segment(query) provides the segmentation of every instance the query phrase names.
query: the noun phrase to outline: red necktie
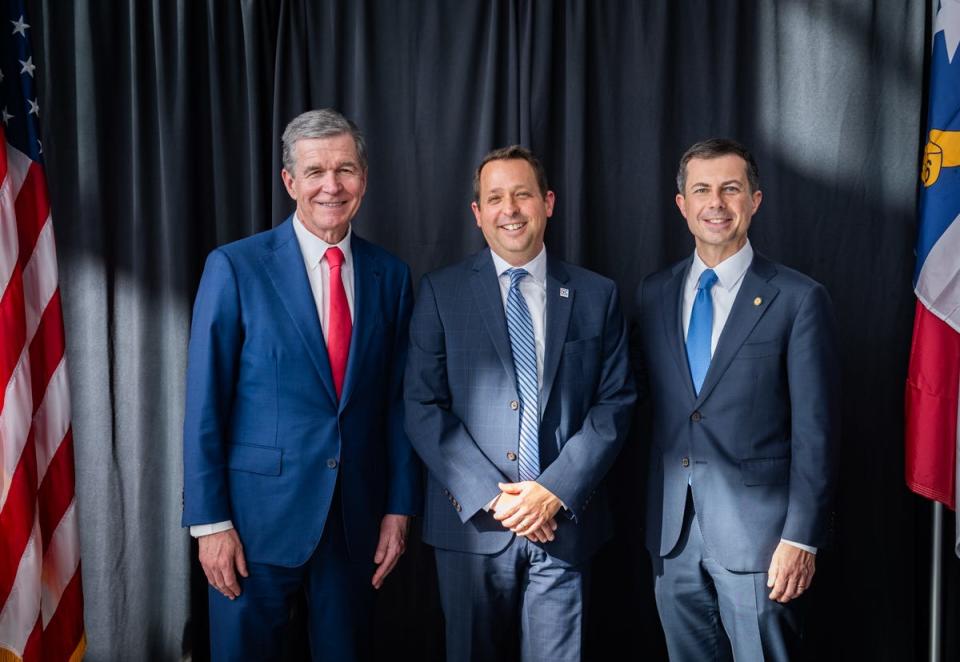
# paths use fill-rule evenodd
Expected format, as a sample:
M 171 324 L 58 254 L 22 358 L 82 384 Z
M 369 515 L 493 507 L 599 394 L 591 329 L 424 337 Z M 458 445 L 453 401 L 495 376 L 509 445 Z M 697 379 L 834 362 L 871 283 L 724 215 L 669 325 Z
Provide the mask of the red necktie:
M 344 255 L 338 247 L 332 246 L 325 253 L 329 268 L 327 350 L 337 397 L 340 398 L 347 364 L 352 327 L 350 312 L 341 274 L 341 268 L 344 261 Z

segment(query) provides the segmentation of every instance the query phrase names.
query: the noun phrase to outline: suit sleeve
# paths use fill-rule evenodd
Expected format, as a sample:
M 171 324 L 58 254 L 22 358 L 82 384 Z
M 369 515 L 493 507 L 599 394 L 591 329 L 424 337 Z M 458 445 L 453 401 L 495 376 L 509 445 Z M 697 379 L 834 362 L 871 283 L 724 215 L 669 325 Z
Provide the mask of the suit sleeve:
M 459 418 L 451 409 L 452 400 L 447 378 L 445 330 L 438 311 L 435 293 L 429 277 L 424 276 L 415 306 L 410 327 L 410 347 L 405 378 L 406 428 L 413 445 L 431 473 L 461 503 L 460 518 L 465 523 L 501 492 L 496 483 L 509 481 L 482 452 Z
M 602 348 L 602 367 L 600 380 L 595 392 L 593 402 L 583 421 L 581 428 L 567 440 L 556 459 L 544 469 L 537 481 L 560 499 L 573 516 L 577 517 L 613 463 L 627 435 L 636 395 L 634 382 L 631 374 L 626 325 L 620 311 L 617 290 L 612 286 L 606 306 Z
M 388 461 L 388 498 L 386 512 L 392 514 L 419 515 L 422 511 L 422 468 L 404 429 L 403 379 L 408 347 L 409 327 L 412 309 L 412 287 L 409 269 L 404 268 L 398 306 L 395 335 L 393 342 L 393 361 L 390 369 L 388 414 L 389 418 Z
M 835 343 L 834 321 L 827 291 L 817 284 L 804 298 L 799 307 L 790 335 L 787 357 L 787 368 L 791 413 L 791 462 L 788 510 L 781 538 L 821 548 L 826 542 L 837 469 L 836 453 L 839 428 L 839 394 L 838 355 Z
M 236 275 L 228 258 L 221 250 L 215 250 L 208 256 L 195 301 L 188 352 L 186 401 L 184 425 L 184 496 L 182 525 L 207 524 L 231 519 L 225 454 L 228 424 L 232 406 L 238 359 L 243 341 L 241 314 Z

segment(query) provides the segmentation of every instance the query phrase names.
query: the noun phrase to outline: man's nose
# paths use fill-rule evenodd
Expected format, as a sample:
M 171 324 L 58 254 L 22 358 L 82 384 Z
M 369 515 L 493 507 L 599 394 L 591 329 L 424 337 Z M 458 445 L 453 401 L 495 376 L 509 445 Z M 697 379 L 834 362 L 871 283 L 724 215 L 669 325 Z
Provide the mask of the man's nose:
M 320 181 L 321 189 L 326 192 L 337 192 L 341 187 L 338 175 L 333 171 L 328 171 L 323 174 Z

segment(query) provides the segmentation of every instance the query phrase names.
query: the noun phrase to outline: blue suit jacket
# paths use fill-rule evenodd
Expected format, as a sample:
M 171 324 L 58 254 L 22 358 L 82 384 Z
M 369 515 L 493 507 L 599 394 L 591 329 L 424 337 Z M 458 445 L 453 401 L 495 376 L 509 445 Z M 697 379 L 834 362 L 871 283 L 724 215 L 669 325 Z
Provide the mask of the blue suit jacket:
M 337 401 L 320 323 L 298 243 L 289 218 L 279 227 L 215 249 L 208 257 L 196 299 L 189 347 L 184 442 L 184 526 L 233 519 L 249 561 L 292 567 L 306 562 L 320 539 L 339 473 L 345 533 L 352 557 L 372 559 L 384 513 L 416 514 L 421 504 L 420 466 L 402 429 L 402 376 L 412 300 L 409 270 L 401 261 L 356 235 L 351 240 L 354 269 L 354 323 L 342 397 Z
M 683 286 L 693 257 L 647 278 L 638 290 L 643 361 L 653 420 L 647 510 L 647 545 L 653 555 L 665 556 L 676 546 L 681 530 L 688 483 L 692 485 L 695 507 L 705 543 L 719 563 L 731 571 L 764 572 L 781 537 L 820 548 L 826 541 L 836 465 L 835 454 L 838 429 L 838 361 L 830 302 L 825 289 L 810 278 L 755 254 L 721 335 L 699 396 L 694 395 L 684 344 L 681 313 Z
M 519 400 L 501 293 L 489 248 L 463 262 L 429 274 L 423 279 L 411 323 L 411 340 L 405 383 L 407 433 L 429 470 L 423 535 L 426 542 L 442 549 L 490 554 L 503 550 L 514 536 L 482 508 L 499 493 L 497 483 L 518 481 L 519 410 L 510 405 Z M 615 286 L 609 279 L 548 257 L 546 289 L 546 322 L 540 433 L 541 483 L 562 500 L 569 510 L 558 514 L 556 540 L 543 546 L 552 556 L 578 564 L 611 535 L 612 526 L 601 482 L 622 445 L 636 393 L 629 369 L 626 335 Z

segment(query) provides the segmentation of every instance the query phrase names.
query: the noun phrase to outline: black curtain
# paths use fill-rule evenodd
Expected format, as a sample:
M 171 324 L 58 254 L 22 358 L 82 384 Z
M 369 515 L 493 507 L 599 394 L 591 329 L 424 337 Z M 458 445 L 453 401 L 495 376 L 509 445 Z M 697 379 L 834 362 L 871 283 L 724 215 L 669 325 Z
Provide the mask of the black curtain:
M 293 210 L 280 181 L 280 133 L 291 117 L 308 108 L 334 106 L 359 123 L 368 137 L 371 175 L 356 231 L 400 255 L 419 274 L 458 259 L 483 244 L 468 208 L 473 167 L 487 150 L 519 141 L 541 155 L 559 202 L 546 237 L 549 252 L 615 278 L 629 314 L 633 290 L 643 276 L 689 254 L 693 244 L 674 204 L 676 162 L 689 143 L 711 136 L 734 136 L 752 148 L 760 165 L 764 202 L 750 232 L 756 249 L 825 283 L 839 318 L 844 393 L 841 480 L 832 548 L 822 550 L 810 602 L 807 649 L 812 659 L 918 660 L 925 652 L 929 504 L 904 489 L 902 400 L 912 316 L 913 237 L 931 9 L 928 2 L 798 0 L 544 1 L 261 0 L 34 1 L 28 4 L 40 71 L 44 145 L 59 250 L 72 388 L 87 632 L 90 660 L 205 658 L 205 586 L 187 533 L 179 528 L 185 353 L 192 300 L 206 253 L 217 245 L 278 224 Z M 649 560 L 642 548 L 641 498 L 646 440 L 637 432 L 609 478 L 617 495 L 618 537 L 597 556 L 588 644 L 591 659 L 664 659 L 663 644 L 652 601 Z M 414 543 L 379 598 L 377 650 L 385 656 L 442 659 L 442 626 L 430 549 Z M 947 555 L 947 624 L 958 621 L 958 560 Z M 954 628 L 947 628 L 945 653 L 959 655 Z M 302 637 L 291 640 L 291 652 L 302 650 Z

